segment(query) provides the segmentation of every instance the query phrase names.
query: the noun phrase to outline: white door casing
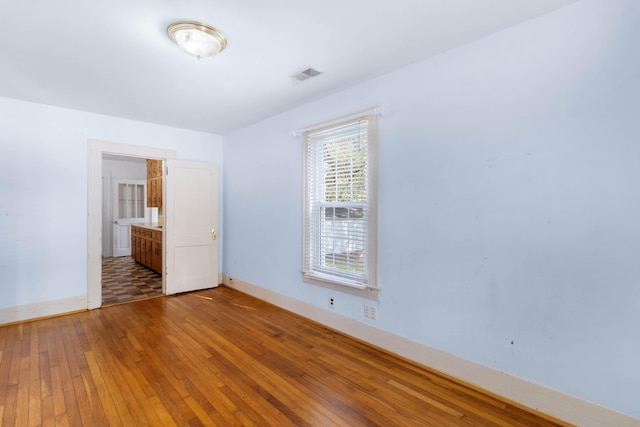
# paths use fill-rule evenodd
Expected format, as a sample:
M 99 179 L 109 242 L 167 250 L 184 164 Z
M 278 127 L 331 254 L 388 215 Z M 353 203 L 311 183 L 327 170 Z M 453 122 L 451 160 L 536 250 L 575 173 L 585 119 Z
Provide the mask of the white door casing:
M 89 139 L 87 143 L 88 177 L 88 221 L 87 225 L 88 237 L 87 284 L 87 309 L 99 308 L 102 304 L 102 182 L 102 154 L 111 154 L 134 157 L 157 159 L 173 159 L 177 156 L 175 150 L 169 150 L 150 147 L 114 143 L 112 142 Z M 163 275 L 163 289 L 165 278 Z M 170 204 L 167 200 L 166 206 Z
M 112 225 L 112 253 L 114 257 L 125 256 L 131 256 L 131 243 L 130 224 L 135 223 L 146 223 L 149 219 L 149 210 L 146 206 L 146 181 L 142 180 L 132 180 L 114 179 L 112 182 Z
M 167 202 L 164 231 L 166 241 L 165 263 L 166 283 L 165 294 L 172 294 L 216 287 L 218 283 L 218 169 L 215 164 L 203 163 L 168 159 L 166 165 L 165 193 Z

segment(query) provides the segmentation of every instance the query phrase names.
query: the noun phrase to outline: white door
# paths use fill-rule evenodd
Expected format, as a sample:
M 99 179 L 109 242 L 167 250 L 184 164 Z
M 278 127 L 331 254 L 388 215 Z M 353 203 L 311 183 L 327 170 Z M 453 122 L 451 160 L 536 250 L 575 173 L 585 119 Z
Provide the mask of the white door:
M 174 160 L 170 159 L 166 162 L 167 167 L 166 182 L 166 207 L 164 227 L 166 250 L 166 294 L 172 294 L 216 287 L 218 283 L 218 175 L 217 166 L 213 164 Z
M 127 256 L 131 256 L 131 243 L 130 224 L 148 222 L 148 213 L 149 209 L 146 208 L 146 181 L 142 180 L 122 180 L 114 179 L 112 184 L 112 252 L 114 257 Z

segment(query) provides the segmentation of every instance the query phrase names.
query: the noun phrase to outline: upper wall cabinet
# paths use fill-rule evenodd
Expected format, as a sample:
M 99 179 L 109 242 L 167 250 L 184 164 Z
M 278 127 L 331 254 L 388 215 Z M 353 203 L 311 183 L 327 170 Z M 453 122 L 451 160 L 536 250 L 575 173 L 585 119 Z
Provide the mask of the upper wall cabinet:
M 163 160 L 155 160 L 147 159 L 147 207 L 155 207 L 162 208 L 162 174 Z

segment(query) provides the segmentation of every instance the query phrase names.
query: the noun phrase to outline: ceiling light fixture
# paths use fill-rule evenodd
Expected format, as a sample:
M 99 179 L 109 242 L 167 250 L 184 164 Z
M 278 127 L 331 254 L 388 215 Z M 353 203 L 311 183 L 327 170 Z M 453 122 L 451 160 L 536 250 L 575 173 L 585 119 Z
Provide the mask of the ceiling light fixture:
M 188 54 L 200 59 L 213 56 L 225 49 L 227 44 L 227 40 L 223 34 L 214 28 L 202 23 L 190 21 L 179 21 L 171 24 L 167 29 L 168 37 Z

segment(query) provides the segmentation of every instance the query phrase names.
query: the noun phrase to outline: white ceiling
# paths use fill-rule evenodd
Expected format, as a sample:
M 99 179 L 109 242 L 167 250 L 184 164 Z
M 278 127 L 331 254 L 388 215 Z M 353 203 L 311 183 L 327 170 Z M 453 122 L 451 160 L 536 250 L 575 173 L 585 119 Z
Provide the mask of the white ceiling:
M 575 1 L 571 0 L 320 0 L 99 0 L 7 0 L 0 3 L 0 96 L 177 127 L 224 134 L 309 101 L 509 27 Z M 175 20 L 197 20 L 216 27 L 228 37 L 228 48 L 213 59 L 198 61 L 181 52 L 166 36 L 166 27 Z M 310 66 L 324 72 L 321 76 L 294 86 L 289 75 Z

